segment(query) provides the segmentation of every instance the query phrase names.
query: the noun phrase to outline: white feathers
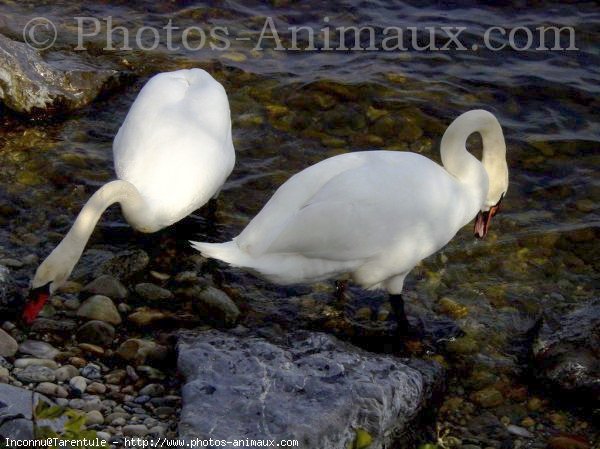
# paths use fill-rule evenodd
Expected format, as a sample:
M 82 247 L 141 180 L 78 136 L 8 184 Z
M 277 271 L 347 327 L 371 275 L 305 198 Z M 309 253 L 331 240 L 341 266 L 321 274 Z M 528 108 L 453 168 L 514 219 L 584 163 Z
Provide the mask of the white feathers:
M 420 155 L 406 152 L 378 151 L 350 153 L 329 158 L 296 174 L 280 187 L 265 206 L 240 234 L 230 242 L 219 244 L 192 242 L 193 246 L 205 256 L 222 260 L 232 265 L 248 268 L 274 282 L 282 284 L 308 282 L 349 274 L 365 288 L 385 288 L 392 293 L 400 293 L 405 276 L 419 261 L 443 247 L 463 225 L 471 221 L 484 205 L 488 192 L 489 177 L 496 183 L 495 177 L 503 174 L 487 173 L 483 165 L 466 151 L 464 143 L 471 132 L 481 132 L 485 143 L 505 143 L 500 128 L 495 118 L 485 111 L 471 111 L 456 119 L 449 129 L 452 139 L 446 139 L 450 144 L 441 149 L 446 165 L 453 166 L 453 170 L 446 169 Z M 484 154 L 503 150 L 495 145 L 484 146 Z

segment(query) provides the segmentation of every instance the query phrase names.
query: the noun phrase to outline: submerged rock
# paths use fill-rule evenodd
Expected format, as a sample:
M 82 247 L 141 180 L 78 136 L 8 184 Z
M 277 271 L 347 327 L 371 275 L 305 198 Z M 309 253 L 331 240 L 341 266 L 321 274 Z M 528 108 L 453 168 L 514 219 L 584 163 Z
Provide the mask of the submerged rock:
M 193 306 L 195 311 L 205 320 L 218 326 L 222 326 L 229 327 L 235 324 L 240 314 L 238 307 L 225 292 L 213 287 L 210 286 L 197 292 L 194 299 Z
M 10 335 L 2 329 L 0 329 L 0 356 L 4 357 L 8 357 L 12 356 L 17 352 L 18 348 L 18 344 L 11 335 Z
M 101 93 L 118 83 L 118 71 L 98 68 L 75 56 L 62 54 L 53 61 L 44 60 L 36 50 L 23 43 L 14 41 L 0 34 L 0 99 L 9 108 L 21 114 L 48 116 L 58 112 L 75 110 L 89 104 Z
M 542 380 L 551 384 L 565 393 L 578 393 L 596 403 L 600 403 L 600 299 L 597 298 L 579 307 L 570 313 L 560 318 L 558 322 L 553 324 L 546 320 L 542 326 L 533 347 L 536 367 L 535 371 Z
M 351 448 L 356 436 L 356 429 L 362 429 L 373 437 L 370 449 L 389 447 L 395 436 L 411 423 L 429 400 L 441 380 L 442 370 L 434 363 L 420 362 L 411 366 L 406 361 L 391 356 L 369 353 L 322 333 L 300 332 L 291 335 L 285 345 L 250 336 L 246 337 L 211 330 L 195 335 L 184 336 L 180 342 L 178 367 L 188 381 L 183 388 L 183 407 L 179 429 L 181 437 L 188 440 L 196 438 L 228 439 L 243 435 L 249 438 L 295 438 L 306 448 L 339 449 Z
M 116 307 L 110 298 L 100 295 L 94 295 L 86 300 L 79 308 L 76 315 L 93 320 L 97 320 L 116 325 L 121 323 L 121 317 Z
M 126 298 L 128 294 L 127 288 L 117 279 L 109 275 L 103 275 L 98 277 L 83 287 L 83 291 L 95 295 L 101 295 L 120 300 Z

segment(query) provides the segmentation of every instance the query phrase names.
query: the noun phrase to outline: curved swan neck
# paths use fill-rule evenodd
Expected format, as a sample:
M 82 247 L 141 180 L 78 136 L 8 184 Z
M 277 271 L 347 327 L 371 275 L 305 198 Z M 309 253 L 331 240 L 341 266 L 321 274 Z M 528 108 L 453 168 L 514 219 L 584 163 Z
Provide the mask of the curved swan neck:
M 482 190 L 482 203 L 494 188 L 494 184 L 502 179 L 501 173 L 506 165 L 506 148 L 501 126 L 493 114 L 484 110 L 475 110 L 464 113 L 452 122 L 444 134 L 440 147 L 442 162 L 447 171 L 464 183 L 477 186 L 477 188 Z M 476 131 L 481 135 L 483 144 L 483 155 L 481 163 L 466 150 L 466 139 Z
M 81 256 L 90 237 L 98 221 L 105 210 L 114 203 L 120 203 L 124 212 L 130 219 L 134 225 L 138 222 L 142 222 L 145 208 L 145 202 L 133 184 L 122 180 L 115 180 L 104 185 L 94 193 L 81 210 L 71 228 L 60 243 L 40 266 L 38 273 L 45 266 L 54 266 L 55 270 L 60 270 L 60 279 L 56 279 L 58 285 L 67 278 Z

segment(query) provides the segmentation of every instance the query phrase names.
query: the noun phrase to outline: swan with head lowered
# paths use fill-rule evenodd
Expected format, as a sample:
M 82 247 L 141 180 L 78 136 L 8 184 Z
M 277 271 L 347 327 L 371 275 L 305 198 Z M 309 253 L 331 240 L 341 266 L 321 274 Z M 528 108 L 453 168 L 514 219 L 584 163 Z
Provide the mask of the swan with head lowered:
M 32 281 L 32 290 L 23 312 L 23 321 L 28 324 L 35 318 L 50 295 L 67 280 L 80 257 L 95 226 L 104 211 L 112 204 L 119 203 L 126 219 L 136 230 L 147 233 L 155 232 L 180 220 L 215 197 L 236 163 L 232 140 L 229 104 L 224 87 L 203 69 L 191 69 L 158 74 L 151 78 L 143 87 L 129 111 L 113 142 L 113 152 L 115 168 L 118 179 L 107 183 L 94 193 L 79 214 L 69 232 L 38 268 Z
M 320 162 L 294 175 L 279 188 L 263 208 L 237 237 L 226 243 L 191 242 L 204 256 L 221 260 L 233 266 L 245 268 L 277 284 L 309 283 L 331 278 L 349 277 L 365 289 L 387 289 L 400 324 L 406 324 L 401 294 L 406 276 L 420 261 L 445 246 L 461 228 L 475 218 L 475 236 L 485 238 L 492 217 L 497 213 L 508 186 L 508 173 L 505 142 L 500 124 L 492 113 L 482 110 L 473 110 L 460 115 L 444 133 L 440 148 L 443 167 L 425 157 L 411 152 L 379 151 L 356 152 L 335 156 Z M 480 133 L 483 144 L 483 156 L 481 162 L 466 150 L 466 140 L 473 133 Z

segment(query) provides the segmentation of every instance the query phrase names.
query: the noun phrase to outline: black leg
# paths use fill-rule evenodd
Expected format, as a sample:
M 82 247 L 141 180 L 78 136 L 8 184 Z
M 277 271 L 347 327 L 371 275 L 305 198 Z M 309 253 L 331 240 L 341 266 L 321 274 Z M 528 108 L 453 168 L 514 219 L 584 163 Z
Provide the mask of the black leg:
M 396 330 L 396 335 L 400 337 L 404 337 L 410 333 L 410 327 L 405 311 L 403 298 L 401 294 L 394 295 L 390 294 L 389 296 L 389 300 L 395 315 L 397 325 Z
M 341 280 L 336 280 L 335 283 L 335 293 L 336 299 L 339 304 L 344 304 L 346 300 L 346 292 L 348 284 L 348 280 L 339 281 Z

